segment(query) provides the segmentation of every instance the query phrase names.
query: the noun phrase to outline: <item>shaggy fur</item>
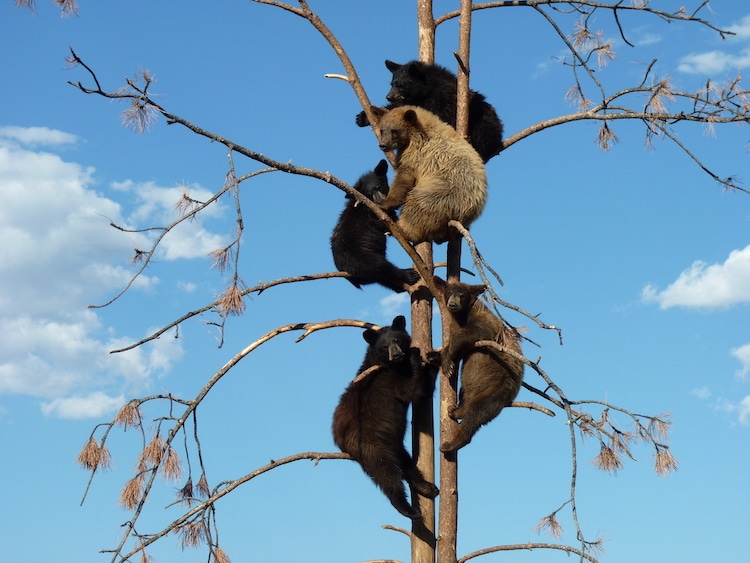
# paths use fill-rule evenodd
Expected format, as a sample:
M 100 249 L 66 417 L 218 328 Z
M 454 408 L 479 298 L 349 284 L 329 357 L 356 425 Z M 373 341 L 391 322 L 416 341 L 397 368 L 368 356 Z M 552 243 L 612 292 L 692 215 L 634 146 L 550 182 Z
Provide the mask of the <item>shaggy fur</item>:
M 368 209 L 347 193 L 347 203 L 332 233 L 330 241 L 334 263 L 337 269 L 350 274 L 349 281 L 357 288 L 367 284 L 377 283 L 396 292 L 405 292 L 405 286 L 414 284 L 420 279 L 418 273 L 412 268 L 400 269 L 386 259 L 386 226 Z M 387 171 L 388 165 L 387 160 L 381 160 L 374 170 L 365 174 L 352 186 L 366 197 L 376 203 L 380 203 L 386 198 L 388 191 Z M 395 220 L 395 212 L 391 216 Z
M 401 64 L 386 60 L 386 67 L 393 73 L 390 90 L 386 97 L 389 102 L 388 109 L 408 105 L 419 106 L 435 114 L 442 120 L 455 128 L 457 109 L 457 78 L 452 72 L 442 66 L 415 61 Z M 494 108 L 486 102 L 485 96 L 470 89 L 469 100 L 469 141 L 482 158 L 485 163 L 501 151 L 502 145 L 503 125 Z M 356 116 L 356 123 L 362 127 L 369 124 L 366 114 L 362 112 Z
M 410 348 L 411 338 L 405 330 L 405 317 L 397 316 L 390 327 L 366 330 L 363 336 L 369 345 L 359 374 L 373 366 L 381 367 L 360 380 L 353 381 L 344 392 L 334 413 L 332 427 L 335 444 L 359 463 L 364 471 L 383 492 L 397 510 L 403 515 L 412 519 L 422 518 L 417 504 L 412 505 L 406 500 L 404 480 L 421 496 L 433 498 L 440 492 L 436 486 L 425 479 L 403 444 L 407 422 L 407 409 L 411 403 L 433 393 L 435 371 L 423 367 L 418 349 Z
M 522 354 L 517 336 L 497 317 L 476 298 L 486 289 L 483 285 L 468 285 L 460 282 L 446 283 L 436 276 L 435 283 L 442 292 L 448 309 L 458 325 L 457 329 L 452 331 L 447 349 L 442 352 L 442 365 L 444 373 L 452 375 L 459 361 L 463 360 L 459 404 L 450 408 L 449 414 L 452 419 L 461 421 L 451 439 L 443 442 L 440 448 L 442 452 L 453 452 L 468 444 L 479 428 L 497 417 L 503 408 L 511 404 L 519 392 L 523 376 L 524 364 L 513 356 L 488 347 L 474 348 L 475 341 L 484 340 L 493 340 L 510 350 Z
M 467 228 L 482 213 L 487 197 L 487 182 L 484 164 L 476 151 L 450 126 L 428 111 L 415 106 L 404 106 L 390 110 L 372 107 L 372 111 L 379 119 L 380 148 L 384 151 L 395 150 L 397 158 L 396 174 L 386 199 L 380 204 L 383 209 L 389 211 L 397 208 L 403 204 L 397 224 L 411 242 L 417 243 L 425 241 L 445 242 L 449 236 L 449 220 L 458 220 Z

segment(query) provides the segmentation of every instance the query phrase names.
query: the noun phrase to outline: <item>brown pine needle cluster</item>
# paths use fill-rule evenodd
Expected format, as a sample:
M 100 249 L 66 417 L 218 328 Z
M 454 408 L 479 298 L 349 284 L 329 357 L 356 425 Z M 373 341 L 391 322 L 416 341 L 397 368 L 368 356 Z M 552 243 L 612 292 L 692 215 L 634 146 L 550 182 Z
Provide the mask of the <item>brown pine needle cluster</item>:
M 196 492 L 198 497 L 206 499 L 210 496 L 210 491 L 205 473 L 203 473 L 196 486 Z
M 596 49 L 597 59 L 598 65 L 600 69 L 605 67 L 608 63 L 616 58 L 616 54 L 612 48 L 611 40 L 606 42 L 599 45 Z M 599 41 L 601 41 L 601 35 L 599 35 Z
M 231 261 L 233 260 L 232 245 L 230 246 L 214 250 L 209 255 L 213 258 L 213 262 L 211 265 L 211 269 L 215 268 L 221 273 L 225 272 Z
M 75 0 L 53 0 L 61 9 L 61 17 L 67 17 L 71 15 L 78 15 L 78 8 Z M 16 0 L 16 6 L 29 8 L 34 12 L 36 9 L 36 4 L 35 0 Z
M 658 82 L 652 89 L 650 98 L 649 99 L 645 106 L 644 111 L 648 113 L 661 114 L 667 113 L 666 101 L 672 102 L 676 100 L 674 93 L 673 95 L 669 76 Z
M 187 187 L 183 186 L 182 190 L 182 194 L 179 200 L 175 204 L 175 208 L 182 217 L 191 212 L 199 206 L 203 205 L 205 203 L 190 197 L 190 190 Z M 191 219 L 195 218 L 194 214 Z
M 593 463 L 597 468 L 611 474 L 614 474 L 623 467 L 623 463 L 617 453 L 611 448 L 603 443 L 601 443 L 600 453 L 594 458 Z
M 194 500 L 193 484 L 192 480 L 193 479 L 189 477 L 185 484 L 182 488 L 177 490 L 177 498 L 179 503 L 184 505 L 191 506 Z
M 111 467 L 111 456 L 107 448 L 99 444 L 95 438 L 90 437 L 77 458 L 77 463 L 87 470 L 94 471 L 98 468 L 107 469 Z
M 228 315 L 239 316 L 245 311 L 245 305 L 242 293 L 242 289 L 239 287 L 239 283 L 234 283 L 221 294 L 218 301 L 218 306 L 223 316 L 230 316 Z
M 581 19 L 576 23 L 574 32 L 570 38 L 574 47 L 580 51 L 589 49 L 591 46 L 596 44 L 596 35 L 589 30 L 584 20 Z
M 563 527 L 556 518 L 556 514 L 553 513 L 541 519 L 534 529 L 537 533 L 544 531 L 554 538 L 556 539 L 560 539 L 562 535 Z
M 191 547 L 199 547 L 207 538 L 207 533 L 204 522 L 201 520 L 194 520 L 196 521 L 186 523 L 173 531 L 180 534 L 180 540 L 182 548 Z
M 146 471 L 152 468 L 158 467 L 161 462 L 165 444 L 158 431 L 143 450 L 138 458 L 137 467 L 139 471 Z
M 613 145 L 619 143 L 619 139 L 611 130 L 607 123 L 603 122 L 600 128 L 599 133 L 597 140 L 597 144 L 602 150 L 607 151 L 611 149 Z
M 119 501 L 119 506 L 128 510 L 135 510 L 141 500 L 143 492 L 143 488 L 145 480 L 145 473 L 139 472 L 138 474 L 127 482 L 121 493 Z
M 167 448 L 160 467 L 161 474 L 166 480 L 177 481 L 181 478 L 182 472 L 182 465 L 181 460 L 175 450 L 170 445 Z
M 585 98 L 582 90 L 579 85 L 575 85 L 567 91 L 564 97 L 565 100 L 582 112 L 587 111 L 592 105 L 591 101 Z
M 676 471 L 678 467 L 678 462 L 672 455 L 667 446 L 661 445 L 656 445 L 655 473 L 660 476 L 667 476 Z
M 141 548 L 140 554 L 140 560 L 139 558 L 140 563 L 151 563 L 153 562 L 153 558 L 146 553 L 145 549 Z
M 142 426 L 142 415 L 138 401 L 133 400 L 124 405 L 117 414 L 114 420 L 114 424 L 122 426 L 126 431 L 129 426 L 134 428 Z
M 144 261 L 148 257 L 149 253 L 146 251 L 141 250 L 137 248 L 134 248 L 134 255 L 128 261 L 133 264 L 138 264 Z
M 150 130 L 157 118 L 158 114 L 156 107 L 138 98 L 133 98 L 129 107 L 124 110 L 122 114 L 122 122 L 126 128 L 142 133 Z
M 671 422 L 668 420 L 669 416 L 668 414 L 660 414 L 650 419 L 648 429 L 648 433 L 655 441 L 664 442 L 668 440 L 668 435 L 671 428 Z
M 213 548 L 213 552 L 215 563 L 231 563 L 230 559 L 224 550 L 217 546 Z

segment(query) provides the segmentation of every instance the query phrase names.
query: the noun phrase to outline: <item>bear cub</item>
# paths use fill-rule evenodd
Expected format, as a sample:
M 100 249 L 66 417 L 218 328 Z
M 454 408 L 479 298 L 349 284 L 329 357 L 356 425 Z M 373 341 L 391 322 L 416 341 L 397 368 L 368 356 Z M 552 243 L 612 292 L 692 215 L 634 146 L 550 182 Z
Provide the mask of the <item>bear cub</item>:
M 374 366 L 380 366 L 377 370 L 351 382 L 341 397 L 333 416 L 332 432 L 336 445 L 356 461 L 402 515 L 412 519 L 421 519 L 417 502 L 413 506 L 406 500 L 404 480 L 419 494 L 432 499 L 440 492 L 437 487 L 425 479 L 403 444 L 407 423 L 407 410 L 410 404 L 433 393 L 436 370 L 422 366 L 419 350 L 411 347 L 411 338 L 405 329 L 406 323 L 404 316 L 396 316 L 390 327 L 366 330 L 363 335 L 369 346 L 358 374 Z
M 521 350 L 518 337 L 477 298 L 486 288 L 482 285 L 470 285 L 459 282 L 447 283 L 435 276 L 434 282 L 442 293 L 448 309 L 459 327 L 452 331 L 447 348 L 441 352 L 443 374 L 452 375 L 459 361 L 463 361 L 458 405 L 449 408 L 449 417 L 460 423 L 451 439 L 443 442 L 440 448 L 442 452 L 453 452 L 468 444 L 480 427 L 497 417 L 503 408 L 511 404 L 519 392 L 523 376 L 524 364 L 517 358 L 489 347 L 474 347 L 475 342 L 482 340 L 491 340 L 521 355 Z
M 364 205 L 360 205 L 356 199 L 347 193 L 347 202 L 332 233 L 330 242 L 334 263 L 337 269 L 350 274 L 349 281 L 357 288 L 367 284 L 377 283 L 396 292 L 405 292 L 405 286 L 414 284 L 420 279 L 419 274 L 412 268 L 400 269 L 386 259 L 386 226 Z M 373 170 L 361 176 L 353 187 L 367 198 L 379 204 L 385 199 L 388 193 L 387 161 L 382 159 Z M 395 213 L 391 213 L 392 218 L 396 220 Z
M 377 127 L 381 151 L 396 151 L 396 174 L 386 198 L 379 206 L 388 212 L 403 205 L 397 223 L 409 241 L 415 243 L 426 241 L 445 242 L 450 233 L 449 220 L 457 220 L 467 227 L 481 214 L 487 200 L 487 181 L 484 163 L 476 150 L 449 125 L 427 110 L 414 106 L 404 106 L 388 110 L 372 106 L 371 111 L 378 119 Z
M 401 64 L 386 60 L 385 65 L 392 73 L 391 88 L 386 97 L 389 103 L 387 109 L 408 105 L 419 106 L 435 114 L 441 119 L 455 128 L 457 108 L 457 76 L 447 69 L 437 64 L 427 64 L 416 60 Z M 503 125 L 494 108 L 486 102 L 485 96 L 470 89 L 469 98 L 469 141 L 479 154 L 485 163 L 501 151 L 502 145 Z M 363 111 L 356 116 L 356 123 L 362 128 L 370 123 Z

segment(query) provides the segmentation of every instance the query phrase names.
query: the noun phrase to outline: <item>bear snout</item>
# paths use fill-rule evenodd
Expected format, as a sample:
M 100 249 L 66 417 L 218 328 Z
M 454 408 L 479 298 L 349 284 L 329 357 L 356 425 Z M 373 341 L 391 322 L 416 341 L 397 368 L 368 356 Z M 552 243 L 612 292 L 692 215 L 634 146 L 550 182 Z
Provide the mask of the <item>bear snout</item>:
M 399 362 L 403 360 L 405 355 L 404 352 L 399 345 L 394 343 L 390 345 L 388 349 L 389 359 L 390 362 Z

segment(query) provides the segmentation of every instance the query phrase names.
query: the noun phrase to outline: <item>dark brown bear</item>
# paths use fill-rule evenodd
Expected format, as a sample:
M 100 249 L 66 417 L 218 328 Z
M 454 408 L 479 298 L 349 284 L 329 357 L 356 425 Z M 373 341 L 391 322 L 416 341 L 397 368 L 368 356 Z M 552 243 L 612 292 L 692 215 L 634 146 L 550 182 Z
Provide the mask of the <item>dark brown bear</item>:
M 497 342 L 504 347 L 521 355 L 521 350 L 518 337 L 496 316 L 476 298 L 486 289 L 484 285 L 470 285 L 458 282 L 447 283 L 435 276 L 435 283 L 442 292 L 448 309 L 458 326 L 451 334 L 448 346 L 442 353 L 442 373 L 449 375 L 453 373 L 459 361 L 463 361 L 458 405 L 449 408 L 449 416 L 460 423 L 451 439 L 443 441 L 440 448 L 442 452 L 453 452 L 468 444 L 479 428 L 497 417 L 503 408 L 511 404 L 519 392 L 523 376 L 524 364 L 517 358 L 489 347 L 473 347 L 477 341 L 488 340 Z
M 417 60 L 402 64 L 386 60 L 385 65 L 392 73 L 391 88 L 386 97 L 389 103 L 387 109 L 408 105 L 419 106 L 435 114 L 442 120 L 455 128 L 457 113 L 457 78 L 451 71 L 437 64 L 427 64 Z M 485 96 L 470 89 L 469 98 L 469 141 L 480 155 L 485 163 L 501 151 L 502 145 L 503 126 L 494 108 L 486 102 Z M 369 124 L 366 114 L 362 112 L 356 116 L 356 124 L 363 127 Z
M 414 284 L 420 279 L 418 273 L 412 268 L 400 269 L 386 259 L 386 227 L 367 207 L 347 193 L 347 203 L 332 233 L 330 241 L 334 263 L 339 271 L 348 272 L 351 276 L 347 279 L 357 288 L 367 284 L 377 283 L 396 292 L 405 292 L 405 286 Z M 389 189 L 387 175 L 388 162 L 382 159 L 374 170 L 361 176 L 353 187 L 366 197 L 376 203 L 380 203 L 386 198 Z M 395 211 L 390 214 L 395 221 Z
M 333 437 L 337 446 L 359 463 L 364 471 L 384 493 L 396 509 L 403 515 L 412 519 L 422 518 L 417 503 L 409 504 L 406 498 L 404 480 L 421 496 L 434 498 L 440 490 L 425 479 L 403 444 L 407 423 L 407 411 L 411 403 L 431 394 L 434 387 L 435 370 L 423 367 L 418 348 L 410 348 L 411 339 L 405 328 L 405 317 L 396 316 L 390 327 L 366 330 L 363 335 L 369 345 L 359 374 L 374 366 L 380 366 L 377 370 L 351 382 L 341 397 L 333 417 Z
M 425 241 L 446 242 L 451 229 L 448 224 L 450 220 L 457 220 L 467 228 L 483 211 L 487 197 L 487 180 L 484 164 L 476 150 L 449 125 L 430 112 L 416 106 L 404 106 L 389 110 L 373 107 L 372 111 L 379 121 L 377 126 L 381 151 L 396 151 L 396 172 L 387 197 L 380 205 L 384 210 L 389 211 L 402 206 L 397 223 L 409 241 L 416 243 Z

